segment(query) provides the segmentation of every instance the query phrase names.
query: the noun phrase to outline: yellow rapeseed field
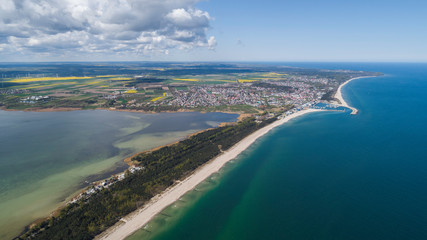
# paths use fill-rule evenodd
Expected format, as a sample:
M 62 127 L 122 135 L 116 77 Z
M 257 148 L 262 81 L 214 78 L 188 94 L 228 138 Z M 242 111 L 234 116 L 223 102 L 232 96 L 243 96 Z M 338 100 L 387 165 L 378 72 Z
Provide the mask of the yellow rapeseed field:
M 257 81 L 258 80 L 248 79 L 238 79 L 238 82 L 241 83 L 248 83 Z
M 201 80 L 197 79 L 186 79 L 180 78 L 176 78 L 172 80 L 180 81 L 184 81 L 197 82 Z
M 166 93 L 163 93 L 163 96 L 158 97 L 151 99 L 151 102 L 154 102 L 159 100 L 165 97 L 166 95 Z
M 136 93 L 139 91 L 135 90 L 128 90 L 124 93 Z
M 89 79 L 93 79 L 93 77 L 43 77 L 39 78 L 30 78 L 14 79 L 9 81 L 9 82 L 18 83 L 37 82 L 44 81 L 57 81 L 74 80 Z

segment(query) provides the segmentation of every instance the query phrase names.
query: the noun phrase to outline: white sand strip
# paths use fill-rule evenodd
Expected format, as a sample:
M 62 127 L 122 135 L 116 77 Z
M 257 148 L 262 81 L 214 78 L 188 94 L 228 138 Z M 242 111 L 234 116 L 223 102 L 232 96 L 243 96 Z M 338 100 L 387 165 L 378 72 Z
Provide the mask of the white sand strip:
M 259 138 L 267 133 L 272 129 L 285 123 L 292 119 L 307 113 L 322 111 L 318 109 L 306 109 L 293 114 L 284 118 L 285 119 L 278 120 L 251 134 L 236 144 L 231 148 L 218 156 L 201 167 L 193 174 L 182 181 L 174 185 L 152 199 L 142 208 L 127 216 L 106 231 L 96 237 L 95 239 L 112 240 L 124 239 L 132 234 L 139 229 L 143 227 L 156 215 L 183 196 L 186 193 L 194 188 L 200 183 L 211 175 L 216 172 L 229 161 L 235 158 Z
M 342 95 L 342 87 L 349 83 L 350 81 L 358 79 L 365 78 L 376 77 L 374 76 L 365 76 L 363 77 L 358 77 L 350 79 L 345 82 L 339 86 L 336 93 L 334 97 L 340 101 L 340 105 L 344 107 L 348 108 L 352 110 L 351 114 L 353 114 L 353 115 L 358 113 L 358 111 L 356 108 L 349 106 L 347 102 L 344 99 Z

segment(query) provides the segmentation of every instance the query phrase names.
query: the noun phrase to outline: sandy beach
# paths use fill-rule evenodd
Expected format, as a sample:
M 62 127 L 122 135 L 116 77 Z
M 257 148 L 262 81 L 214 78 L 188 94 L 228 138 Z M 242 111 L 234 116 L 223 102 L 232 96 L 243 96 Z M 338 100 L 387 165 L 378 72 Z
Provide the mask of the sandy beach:
M 343 99 L 342 92 L 342 87 L 349 83 L 349 82 L 357 79 L 373 77 L 375 76 L 367 76 L 365 77 L 358 77 L 350 79 L 345 82 L 339 86 L 336 93 L 334 97 L 339 100 L 340 103 L 337 105 L 340 105 L 344 107 L 348 108 L 352 110 L 351 114 L 354 115 L 358 113 L 358 109 L 355 108 L 348 105 L 348 103 Z
M 278 120 L 271 124 L 260 129 L 243 139 L 231 148 L 210 161 L 200 168 L 193 174 L 184 180 L 177 183 L 152 199 L 142 208 L 134 212 L 123 218 L 116 224 L 95 238 L 96 239 L 111 240 L 124 239 L 148 223 L 151 219 L 165 208 L 173 203 L 183 196 L 186 193 L 194 188 L 200 183 L 214 173 L 220 170 L 226 163 L 235 158 L 259 138 L 267 133 L 272 129 L 285 123 L 292 119 L 311 112 L 324 111 L 317 109 L 306 109 L 293 114 L 282 119 Z

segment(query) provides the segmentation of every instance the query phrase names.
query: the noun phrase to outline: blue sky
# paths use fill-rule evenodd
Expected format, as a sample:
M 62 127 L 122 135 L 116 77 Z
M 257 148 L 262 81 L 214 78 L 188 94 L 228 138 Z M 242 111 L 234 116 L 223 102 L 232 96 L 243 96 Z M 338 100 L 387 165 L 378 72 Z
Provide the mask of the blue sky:
M 218 44 L 215 57 L 219 59 L 278 61 L 311 61 L 427 61 L 427 1 L 381 1 L 377 0 L 365 1 L 336 1 L 332 0 L 314 1 L 307 0 L 291 1 L 276 1 L 272 0 L 260 1 L 235 1 L 218 0 L 201 3 L 202 9 L 207 10 L 216 18 L 212 23 L 212 33 L 216 36 Z M 238 41 L 244 44 L 237 44 Z
M 294 1 L 266 0 L 262 1 L 246 0 L 211 0 L 207 1 L 189 0 L 92 0 L 90 4 L 85 0 L 23 0 L 26 5 L 18 6 L 11 0 L 3 0 L 0 4 L 0 53 L 1 61 L 22 61 L 31 57 L 34 61 L 117 60 L 203 61 L 396 61 L 427 62 L 427 1 L 386 1 L 382 0 L 338 1 L 331 0 L 321 1 L 304 0 Z

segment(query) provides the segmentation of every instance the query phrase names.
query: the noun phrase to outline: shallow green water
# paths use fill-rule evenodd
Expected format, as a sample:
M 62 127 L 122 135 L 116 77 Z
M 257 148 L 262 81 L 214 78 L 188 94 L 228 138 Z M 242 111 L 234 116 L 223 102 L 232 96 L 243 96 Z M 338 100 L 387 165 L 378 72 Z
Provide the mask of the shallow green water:
M 147 114 L 105 111 L 83 111 L 42 113 L 32 112 L 12 112 L 0 111 L 0 239 L 9 239 L 17 235 L 26 225 L 56 209 L 71 195 L 89 182 L 109 176 L 113 173 L 124 170 L 126 166 L 122 160 L 134 153 L 179 140 L 191 133 L 218 125 L 221 122 L 236 120 L 237 115 L 218 113 L 181 113 Z

